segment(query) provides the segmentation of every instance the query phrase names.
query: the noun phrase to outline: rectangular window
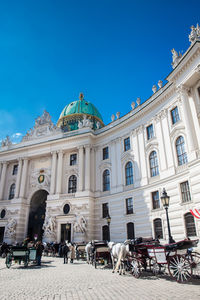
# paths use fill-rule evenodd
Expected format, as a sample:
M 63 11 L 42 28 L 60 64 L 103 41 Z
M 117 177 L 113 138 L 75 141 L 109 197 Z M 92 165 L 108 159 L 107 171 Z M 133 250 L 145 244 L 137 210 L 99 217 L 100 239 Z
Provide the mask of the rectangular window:
M 178 109 L 177 105 L 172 111 L 171 109 L 171 114 L 172 124 L 174 124 L 180 120 Z
M 130 148 L 130 137 L 129 137 L 125 139 L 124 140 L 124 151 L 128 151 Z
M 184 182 L 180 184 L 181 190 L 182 201 L 183 203 L 190 202 L 191 200 L 191 198 L 189 186 L 189 182 L 187 181 Z
M 105 218 L 108 216 L 109 211 L 108 207 L 108 203 L 103 203 L 102 206 L 102 217 Z
M 109 151 L 108 147 L 104 147 L 106 148 L 103 148 L 103 160 L 110 158 L 109 157 Z
M 146 128 L 147 132 L 147 140 L 148 140 L 154 137 L 153 124 L 150 125 Z
M 78 164 L 77 163 L 77 154 L 71 154 L 70 157 L 70 166 Z
M 17 175 L 18 169 L 18 165 L 14 165 L 13 167 L 13 171 L 12 175 Z
M 126 201 L 126 214 L 132 214 L 133 212 L 133 199 L 131 198 L 127 198 Z
M 153 209 L 157 209 L 160 208 L 160 205 L 159 192 L 157 191 L 153 192 L 152 193 L 152 203 Z

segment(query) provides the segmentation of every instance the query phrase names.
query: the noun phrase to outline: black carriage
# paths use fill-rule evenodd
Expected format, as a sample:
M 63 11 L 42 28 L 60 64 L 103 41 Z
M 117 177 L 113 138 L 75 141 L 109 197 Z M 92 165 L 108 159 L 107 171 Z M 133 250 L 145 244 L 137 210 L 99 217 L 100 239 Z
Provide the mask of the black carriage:
M 18 262 L 21 266 L 21 263 L 23 263 L 25 268 L 26 267 L 27 267 L 30 261 L 35 261 L 36 259 L 36 250 L 35 248 L 31 248 L 16 246 L 12 246 L 7 254 L 5 263 L 6 263 L 7 268 L 10 268 L 13 262 L 17 263 Z
M 134 241 L 132 245 L 132 257 L 128 259 L 131 266 L 131 271 L 134 277 L 139 278 L 143 270 L 148 270 L 152 271 L 154 275 L 158 275 L 167 265 L 169 274 L 173 278 L 178 282 L 183 282 L 187 281 L 191 278 L 193 273 L 198 276 L 200 272 L 200 254 L 189 251 L 187 249 L 197 246 L 198 240 L 184 240 L 179 242 L 165 245 L 161 245 L 155 241 L 143 242 L 144 241 L 138 242 Z
M 111 260 L 110 251 L 106 241 L 95 241 L 94 243 L 93 241 L 92 254 L 92 263 L 96 269 L 98 265 L 103 265 L 107 264 L 108 265 Z
M 79 259 L 86 260 L 86 255 L 85 248 L 86 244 L 84 243 L 80 243 L 76 244 L 75 250 L 76 252 L 76 259 L 79 260 Z

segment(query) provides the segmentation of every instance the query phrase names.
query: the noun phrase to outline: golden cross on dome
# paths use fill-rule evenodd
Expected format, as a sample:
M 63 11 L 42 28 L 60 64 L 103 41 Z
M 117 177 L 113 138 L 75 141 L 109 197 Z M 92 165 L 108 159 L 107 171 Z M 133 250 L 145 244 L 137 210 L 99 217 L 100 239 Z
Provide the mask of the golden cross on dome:
M 84 96 L 84 94 L 82 93 L 79 94 L 79 99 L 82 100 L 83 100 Z

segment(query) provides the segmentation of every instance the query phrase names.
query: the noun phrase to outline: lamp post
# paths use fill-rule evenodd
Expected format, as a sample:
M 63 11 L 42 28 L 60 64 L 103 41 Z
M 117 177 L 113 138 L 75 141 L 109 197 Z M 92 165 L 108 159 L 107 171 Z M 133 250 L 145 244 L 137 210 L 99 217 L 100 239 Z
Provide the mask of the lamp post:
M 169 243 L 173 243 L 175 242 L 172 237 L 170 227 L 169 219 L 168 214 L 168 210 L 170 197 L 168 196 L 166 191 L 164 187 L 163 190 L 161 197 L 161 199 L 164 209 L 165 207 L 166 212 L 167 224 L 168 228 L 169 242 Z
M 108 212 L 106 219 L 107 219 L 108 229 L 108 241 L 110 241 L 110 228 L 111 218 Z

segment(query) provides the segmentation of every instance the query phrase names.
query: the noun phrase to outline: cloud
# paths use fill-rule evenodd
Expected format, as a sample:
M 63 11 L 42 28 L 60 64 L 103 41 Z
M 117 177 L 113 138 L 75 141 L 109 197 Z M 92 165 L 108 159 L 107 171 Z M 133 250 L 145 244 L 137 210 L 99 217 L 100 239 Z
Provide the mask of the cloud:
M 12 138 L 18 138 L 22 136 L 22 133 L 16 133 L 12 135 Z

